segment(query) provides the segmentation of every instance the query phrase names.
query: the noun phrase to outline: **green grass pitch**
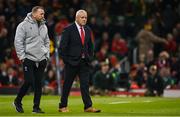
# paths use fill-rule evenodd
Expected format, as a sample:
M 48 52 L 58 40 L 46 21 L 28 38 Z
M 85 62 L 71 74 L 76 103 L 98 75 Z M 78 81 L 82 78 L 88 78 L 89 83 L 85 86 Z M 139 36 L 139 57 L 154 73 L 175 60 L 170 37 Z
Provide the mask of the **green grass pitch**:
M 21 114 L 22 113 L 17 113 L 12 105 L 13 99 L 14 101 L 15 96 L 1 95 L 0 96 L 0 116 L 30 116 L 142 116 L 173 116 L 180 116 L 180 98 L 171 98 L 151 97 L 109 97 L 105 96 L 101 97 L 102 96 L 92 97 L 92 98 L 94 105 L 94 107 L 101 109 L 103 111 L 100 113 L 87 113 L 83 112 L 83 103 L 81 97 L 79 96 L 74 97 L 72 96 L 69 97 L 69 106 L 70 112 L 66 113 L 62 113 L 58 112 L 58 110 L 59 96 L 45 96 L 43 95 L 41 99 L 41 107 L 45 112 L 45 114 L 32 114 L 33 96 L 31 95 L 25 96 L 23 100 L 23 106 L 25 113 Z

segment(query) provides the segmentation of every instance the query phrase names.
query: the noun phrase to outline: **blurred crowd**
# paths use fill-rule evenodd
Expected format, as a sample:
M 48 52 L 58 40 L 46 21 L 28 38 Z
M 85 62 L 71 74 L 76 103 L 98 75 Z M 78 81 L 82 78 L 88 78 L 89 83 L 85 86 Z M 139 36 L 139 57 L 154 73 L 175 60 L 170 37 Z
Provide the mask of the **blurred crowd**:
M 57 40 L 57 45 L 59 45 L 62 29 L 73 22 L 75 14 L 78 9 L 85 9 L 88 13 L 88 24 L 93 32 L 93 37 L 95 53 L 95 58 L 92 62 L 91 80 L 90 81 L 91 86 L 90 90 L 92 94 L 103 94 L 109 91 L 115 91 L 124 90 L 129 91 L 132 89 L 138 89 L 140 88 L 147 89 L 146 95 L 154 96 L 155 95 L 162 96 L 164 89 L 176 88 L 180 88 L 180 0 L 5 0 L 0 0 L 0 87 L 17 87 L 21 85 L 23 81 L 23 73 L 21 64 L 17 57 L 14 47 L 14 36 L 17 25 L 23 20 L 28 12 L 31 12 L 31 8 L 36 5 L 44 6 L 46 13 L 46 19 L 49 32 L 49 36 L 51 40 L 51 58 L 47 67 L 43 83 L 43 90 L 45 94 L 54 94 L 57 92 L 56 71 L 54 48 L 56 38 Z M 60 57 L 60 61 L 59 63 L 62 83 L 63 85 L 63 69 L 64 65 Z M 75 88 L 79 86 L 77 78 L 73 85 Z

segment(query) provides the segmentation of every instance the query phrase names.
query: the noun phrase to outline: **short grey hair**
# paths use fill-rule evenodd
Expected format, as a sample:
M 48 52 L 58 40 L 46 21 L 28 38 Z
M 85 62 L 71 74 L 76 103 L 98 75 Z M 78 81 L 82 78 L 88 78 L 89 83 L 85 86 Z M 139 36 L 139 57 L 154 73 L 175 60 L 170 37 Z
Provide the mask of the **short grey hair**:
M 81 12 L 82 14 L 82 12 L 87 14 L 87 12 L 85 10 L 81 9 L 76 12 L 76 18 Z
M 32 13 L 38 12 L 36 11 L 39 9 L 45 10 L 44 9 L 44 7 L 40 6 L 36 6 L 32 8 Z

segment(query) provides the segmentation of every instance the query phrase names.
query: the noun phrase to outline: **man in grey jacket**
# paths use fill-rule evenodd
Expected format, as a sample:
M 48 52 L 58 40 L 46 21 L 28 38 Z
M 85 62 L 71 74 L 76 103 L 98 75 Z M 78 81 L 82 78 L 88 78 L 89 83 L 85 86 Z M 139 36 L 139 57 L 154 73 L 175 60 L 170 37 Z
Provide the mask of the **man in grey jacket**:
M 34 91 L 34 100 L 33 113 L 44 113 L 40 108 L 40 100 L 42 92 L 42 88 L 41 83 L 43 75 L 47 62 L 49 58 L 49 39 L 48 32 L 47 28 L 45 24 L 44 15 L 45 13 L 43 7 L 39 6 L 36 6 L 32 8 L 32 12 L 27 14 L 27 16 L 18 26 L 16 30 L 15 40 L 14 42 L 17 55 L 23 64 L 24 80 L 24 82 L 20 89 L 18 94 L 13 103 L 14 106 L 17 112 L 22 113 L 24 113 L 21 102 L 23 97 L 24 97 L 28 90 L 31 85 Z

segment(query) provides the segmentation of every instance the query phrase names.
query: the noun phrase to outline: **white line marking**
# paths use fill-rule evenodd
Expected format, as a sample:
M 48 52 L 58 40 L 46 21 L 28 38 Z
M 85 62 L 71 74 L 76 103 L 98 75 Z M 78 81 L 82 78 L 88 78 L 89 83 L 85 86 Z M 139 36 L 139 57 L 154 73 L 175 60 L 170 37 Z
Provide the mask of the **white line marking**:
M 131 101 L 121 101 L 117 102 L 112 102 L 108 104 L 120 104 L 127 103 L 131 103 Z
M 147 100 L 142 102 L 148 102 L 146 103 L 153 102 L 151 100 Z
M 150 100 L 146 100 L 144 101 L 138 101 L 136 102 L 132 101 L 134 102 L 130 101 L 124 101 L 112 102 L 108 104 L 118 104 L 131 103 L 145 103 L 143 102 L 148 103 L 153 102 Z

